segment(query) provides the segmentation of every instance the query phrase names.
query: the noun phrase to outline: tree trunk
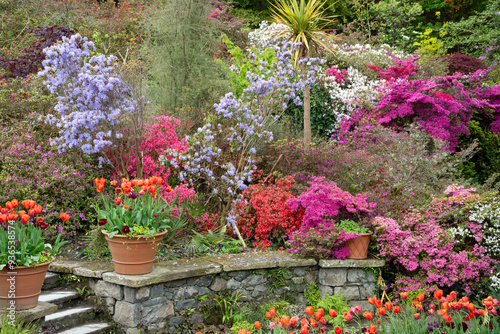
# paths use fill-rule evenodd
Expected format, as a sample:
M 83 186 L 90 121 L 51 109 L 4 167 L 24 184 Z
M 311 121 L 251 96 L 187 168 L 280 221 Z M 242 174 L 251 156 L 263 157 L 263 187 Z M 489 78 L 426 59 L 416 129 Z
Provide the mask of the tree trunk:
M 306 87 L 304 91 L 303 108 L 304 106 L 304 148 L 306 151 L 310 149 L 309 148 L 312 138 L 311 128 L 310 111 L 311 108 L 310 103 L 310 88 Z

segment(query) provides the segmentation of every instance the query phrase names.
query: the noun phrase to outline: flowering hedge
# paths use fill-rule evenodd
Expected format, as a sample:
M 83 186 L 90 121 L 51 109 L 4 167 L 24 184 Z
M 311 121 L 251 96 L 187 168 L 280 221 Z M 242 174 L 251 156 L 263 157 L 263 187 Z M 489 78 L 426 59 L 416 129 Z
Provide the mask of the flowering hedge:
M 465 189 L 460 186 L 453 185 L 444 190 L 448 197 L 434 199 L 428 207 L 422 210 L 413 210 L 398 220 L 384 217 L 376 217 L 373 222 L 378 228 L 377 243 L 380 254 L 393 263 L 399 268 L 395 285 L 403 291 L 423 289 L 428 292 L 433 291 L 440 287 L 450 287 L 458 283 L 467 294 L 474 290 L 478 291 L 487 282 L 483 281 L 491 276 L 498 261 L 486 250 L 483 226 L 475 221 L 467 218 L 460 219 L 458 213 L 464 206 L 467 201 L 473 201 L 480 198 L 473 188 Z

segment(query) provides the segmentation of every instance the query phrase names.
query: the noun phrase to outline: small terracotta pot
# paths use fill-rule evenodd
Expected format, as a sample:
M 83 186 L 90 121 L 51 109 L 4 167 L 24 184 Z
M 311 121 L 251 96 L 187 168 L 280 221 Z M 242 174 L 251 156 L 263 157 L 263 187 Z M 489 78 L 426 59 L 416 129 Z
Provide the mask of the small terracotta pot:
M 50 261 L 39 265 L 26 267 L 26 266 L 17 267 L 12 270 L 8 270 L 5 268 L 0 271 L 0 309 L 9 309 L 13 304 L 16 311 L 28 309 L 36 307 L 38 304 L 38 299 L 49 266 L 52 261 Z
M 133 275 L 146 274 L 151 272 L 154 260 L 159 246 L 164 236 L 169 230 L 150 236 L 140 236 L 130 237 L 123 235 L 114 235 L 113 238 L 109 238 L 107 232 L 100 230 L 105 235 L 114 263 L 115 272 L 120 274 Z
M 349 251 L 347 258 L 352 259 L 366 259 L 368 252 L 368 246 L 371 238 L 372 232 L 367 234 L 360 234 L 357 238 L 349 240 L 345 242 L 345 247 L 347 247 Z

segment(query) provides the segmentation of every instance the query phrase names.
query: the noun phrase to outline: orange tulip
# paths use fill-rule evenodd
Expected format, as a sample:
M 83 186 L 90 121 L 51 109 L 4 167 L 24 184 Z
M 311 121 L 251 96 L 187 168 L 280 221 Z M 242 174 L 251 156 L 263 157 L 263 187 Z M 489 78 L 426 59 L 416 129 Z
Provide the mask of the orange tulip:
M 319 317 L 319 318 L 323 317 L 324 313 L 324 309 L 322 308 L 318 308 L 315 313 L 318 313 Z
M 144 185 L 147 186 L 151 185 L 150 184 L 150 180 L 149 179 L 145 179 L 144 181 Z
M 384 316 L 386 313 L 386 309 L 382 307 L 379 307 L 381 308 L 377 308 L 379 309 L 377 310 L 379 315 Z
M 309 327 L 305 326 L 302 326 L 300 330 L 300 333 L 303 334 L 308 334 L 309 330 Z
M 21 202 L 23 203 L 21 204 L 25 207 L 24 208 L 28 210 L 33 208 L 35 205 L 36 204 L 35 201 L 31 200 L 25 200 Z
M 41 205 L 36 205 L 34 208 L 34 209 L 36 213 L 36 214 L 40 214 L 42 212 L 43 208 Z
M 314 310 L 312 306 L 307 306 L 305 309 L 305 313 L 309 315 L 313 315 L 314 314 Z
M 71 218 L 70 217 L 69 215 L 65 213 L 61 213 L 60 215 L 60 219 L 63 221 L 67 221 Z
M 123 193 L 123 190 L 120 188 L 116 188 L 115 191 L 115 195 L 119 195 Z
M 372 334 L 376 333 L 377 329 L 376 325 L 375 324 L 371 324 L 369 329 L 367 329 L 367 333 Z
M 21 218 L 22 223 L 25 224 L 29 221 L 30 217 L 29 215 L 22 215 Z
M 282 316 L 281 323 L 282 327 L 283 327 L 287 326 L 290 322 L 290 317 L 288 316 L 284 316 L 283 318 Z
M 279 317 L 275 317 L 274 320 L 274 321 L 276 324 L 280 323 L 280 318 Z
M 434 298 L 437 300 L 441 300 L 441 299 L 443 295 L 443 290 L 439 289 L 435 291 L 434 294 Z
M 265 315 L 269 320 L 270 318 L 271 320 L 272 316 L 270 312 L 266 312 Z
M 138 180 L 137 185 L 137 186 L 142 187 L 144 184 L 144 180 L 140 179 L 142 180 Z
M 111 186 L 116 187 L 118 186 L 118 182 L 114 180 L 110 182 Z
M 10 212 L 9 214 L 8 212 L 7 219 L 10 221 L 16 221 L 19 217 L 18 215 L 12 212 Z
M 154 185 L 150 185 L 148 188 L 148 190 L 150 193 L 154 193 L 156 191 L 156 187 Z
M 373 314 L 370 312 L 364 312 L 363 315 L 368 321 L 371 321 L 373 317 Z
M 309 322 L 308 321 L 306 318 L 302 318 L 300 324 L 301 322 L 301 326 L 304 326 L 308 325 Z
M 161 177 L 157 177 L 157 183 L 158 185 L 162 185 L 163 181 L 163 178 Z
M 337 316 L 337 312 L 333 309 L 330 309 L 329 312 L 330 317 L 335 318 Z
M 392 308 L 392 303 L 389 301 L 385 303 L 385 307 L 389 312 Z
M 419 293 L 417 297 L 420 302 L 421 302 L 423 301 L 425 297 L 424 293 Z
M 8 210 L 12 210 L 13 208 L 12 202 L 11 201 L 7 201 L 5 205 Z
M 452 316 L 450 315 L 443 315 L 443 319 L 447 322 L 451 322 L 452 318 Z
M 450 301 L 448 302 L 452 301 L 457 298 L 456 292 L 454 291 L 453 291 L 448 295 L 446 297 L 447 301 Z
M 150 179 L 151 184 L 156 184 L 157 180 L 157 177 L 156 176 L 152 176 Z
M 1 216 L 0 214 L 0 222 L 5 223 L 7 222 L 7 216 L 6 214 L 2 214 Z
M 415 315 L 414 313 L 414 318 L 417 320 L 421 319 L 420 318 L 420 313 L 416 313 Z
M 415 308 L 419 303 L 419 301 L 417 300 L 413 300 L 412 303 Z
M 13 208 L 17 208 L 19 204 L 19 203 L 17 199 L 15 199 L 11 200 L 11 201 Z
M 374 297 L 369 297 L 368 300 L 369 303 L 373 305 L 375 303 L 376 299 L 376 297 L 374 300 Z
M 407 292 L 404 292 L 400 293 L 401 298 L 404 300 L 406 300 L 408 298 L 408 294 Z
M 343 312 L 343 316 L 345 321 L 351 321 L 353 318 L 352 314 L 349 312 Z
M 380 300 L 376 300 L 375 303 L 376 308 L 380 308 L 382 305 L 382 301 Z
M 400 313 L 401 310 L 399 305 L 395 305 L 397 306 L 394 306 L 394 313 Z
M 313 318 L 311 318 L 309 319 L 311 326 L 315 327 L 319 327 L 319 323 Z
M 259 321 L 255 321 L 254 324 L 254 325 L 256 329 L 260 329 L 261 327 L 261 323 Z

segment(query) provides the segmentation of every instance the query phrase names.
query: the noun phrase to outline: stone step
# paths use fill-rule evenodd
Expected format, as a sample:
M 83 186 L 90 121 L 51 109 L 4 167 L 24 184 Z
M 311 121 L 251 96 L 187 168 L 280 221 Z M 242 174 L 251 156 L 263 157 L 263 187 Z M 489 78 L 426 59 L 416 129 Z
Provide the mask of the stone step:
M 57 330 L 64 329 L 77 326 L 88 320 L 95 318 L 94 308 L 90 306 L 82 306 L 80 307 L 66 308 L 45 317 L 45 323 L 50 326 Z
M 106 323 L 98 322 L 94 322 L 96 323 L 90 323 L 76 327 L 71 328 L 61 332 L 58 332 L 58 334 L 89 334 L 100 333 L 106 330 L 113 328 L 113 325 Z
M 81 297 L 77 290 L 71 289 L 65 290 L 48 290 L 42 291 L 39 297 L 39 301 L 48 303 L 57 304 L 60 308 L 65 302 L 76 299 Z
M 48 271 L 46 274 L 44 282 L 42 288 L 42 290 L 48 290 L 53 288 L 57 286 L 57 282 L 60 275 L 56 273 Z

